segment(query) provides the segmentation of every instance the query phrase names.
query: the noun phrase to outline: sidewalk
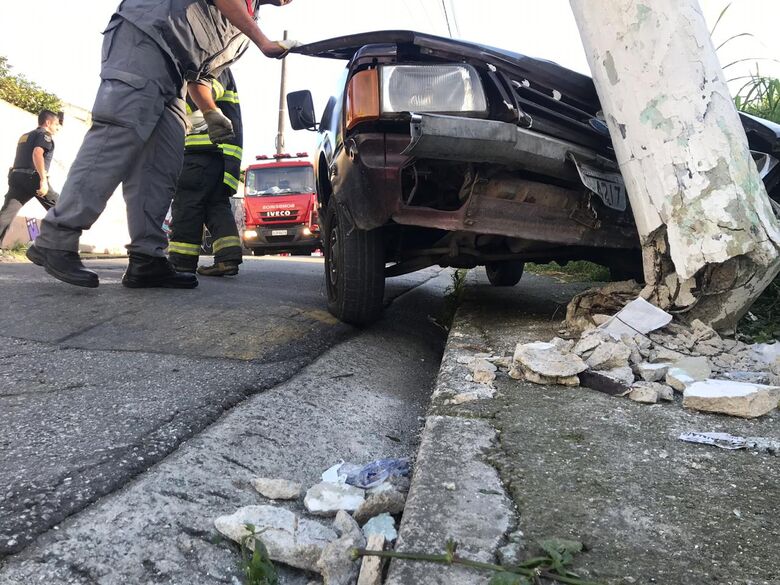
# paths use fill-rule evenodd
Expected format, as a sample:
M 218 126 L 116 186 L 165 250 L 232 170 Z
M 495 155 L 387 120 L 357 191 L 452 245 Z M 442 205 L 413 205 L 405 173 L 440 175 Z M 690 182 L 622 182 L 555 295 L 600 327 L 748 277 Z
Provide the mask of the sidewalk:
M 547 341 L 556 335 L 569 298 L 589 285 L 556 283 L 553 279 L 527 274 L 516 288 L 491 288 L 480 270 L 470 271 L 462 301 L 449 337 L 423 437 L 412 487 L 402 523 L 397 550 L 442 553 L 447 539 L 457 540 L 461 555 L 481 561 L 509 563 L 519 549 L 521 559 L 536 555 L 538 539 L 557 537 L 582 541 L 587 551 L 575 558 L 573 570 L 584 578 L 606 584 L 655 583 L 666 585 L 780 585 L 780 559 L 775 551 L 780 538 L 780 463 L 776 457 L 683 443 L 676 438 L 684 431 L 722 431 L 744 436 L 780 437 L 779 411 L 752 421 L 685 411 L 678 396 L 673 404 L 647 406 L 587 389 L 537 385 L 515 381 L 499 370 L 493 397 L 452 405 L 470 391 L 484 394 L 486 386 L 467 381 L 469 359 L 479 352 L 511 357 L 517 342 Z M 387 584 L 488 584 L 490 574 L 417 562 L 392 561 Z

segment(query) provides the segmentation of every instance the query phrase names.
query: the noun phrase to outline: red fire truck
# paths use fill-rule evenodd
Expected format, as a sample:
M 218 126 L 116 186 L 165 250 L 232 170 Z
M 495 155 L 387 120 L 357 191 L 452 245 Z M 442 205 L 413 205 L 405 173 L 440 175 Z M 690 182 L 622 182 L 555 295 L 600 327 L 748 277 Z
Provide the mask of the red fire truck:
M 317 202 L 313 166 L 307 159 L 307 153 L 297 153 L 297 155 L 284 154 L 271 156 L 257 156 L 258 163 L 251 165 L 246 169 L 244 202 L 245 226 L 242 235 L 243 244 L 256 255 L 275 254 L 283 252 L 309 254 L 321 247 L 317 210 Z

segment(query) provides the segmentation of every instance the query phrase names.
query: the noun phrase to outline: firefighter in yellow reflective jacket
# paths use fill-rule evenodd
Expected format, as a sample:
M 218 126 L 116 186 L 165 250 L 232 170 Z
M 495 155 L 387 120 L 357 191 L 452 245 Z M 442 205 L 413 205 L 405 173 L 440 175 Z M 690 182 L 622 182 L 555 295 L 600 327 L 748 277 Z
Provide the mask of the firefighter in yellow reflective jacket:
M 178 272 L 193 272 L 206 276 L 229 276 L 236 275 L 242 259 L 241 243 L 229 198 L 237 192 L 242 154 L 242 124 L 239 100 L 234 79 L 230 70 L 226 69 L 215 79 L 210 80 L 212 97 L 216 106 L 232 124 L 234 137 L 216 145 L 209 138 L 204 118 L 210 112 L 200 112 L 192 100 L 188 98 L 188 110 L 192 129 L 185 139 L 184 163 L 172 204 L 172 229 L 168 252 L 170 261 Z M 211 235 L 215 263 L 211 266 L 198 268 L 204 224 Z

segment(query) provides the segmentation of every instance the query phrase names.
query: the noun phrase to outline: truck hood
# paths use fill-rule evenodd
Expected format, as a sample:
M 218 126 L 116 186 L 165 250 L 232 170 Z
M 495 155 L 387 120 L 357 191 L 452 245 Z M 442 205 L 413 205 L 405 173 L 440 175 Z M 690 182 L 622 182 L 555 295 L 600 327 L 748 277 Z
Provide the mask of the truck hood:
M 513 75 L 529 79 L 546 86 L 555 88 L 560 92 L 598 109 L 598 99 L 592 79 L 585 75 L 572 71 L 553 62 L 481 44 L 451 39 L 413 31 L 391 30 L 360 33 L 315 42 L 295 48 L 292 52 L 313 56 L 346 60 L 350 60 L 363 46 L 370 44 L 385 44 L 410 45 L 439 52 L 452 54 L 489 63 Z

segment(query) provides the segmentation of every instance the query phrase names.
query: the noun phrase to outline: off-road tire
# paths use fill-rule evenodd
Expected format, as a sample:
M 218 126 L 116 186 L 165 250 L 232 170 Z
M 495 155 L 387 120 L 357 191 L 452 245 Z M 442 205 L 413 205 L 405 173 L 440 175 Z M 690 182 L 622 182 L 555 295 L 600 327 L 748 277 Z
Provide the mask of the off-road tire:
M 331 199 L 327 209 L 323 232 L 323 244 L 326 286 L 329 311 L 341 321 L 358 326 L 368 325 L 380 318 L 383 311 L 383 305 L 385 281 L 384 272 L 384 250 L 382 232 L 378 229 L 365 231 L 353 226 L 345 211 L 335 200 Z
M 485 264 L 485 270 L 489 281 L 493 286 L 502 287 L 508 287 L 516 285 L 521 279 L 524 271 L 524 262 L 516 260 L 494 262 Z

